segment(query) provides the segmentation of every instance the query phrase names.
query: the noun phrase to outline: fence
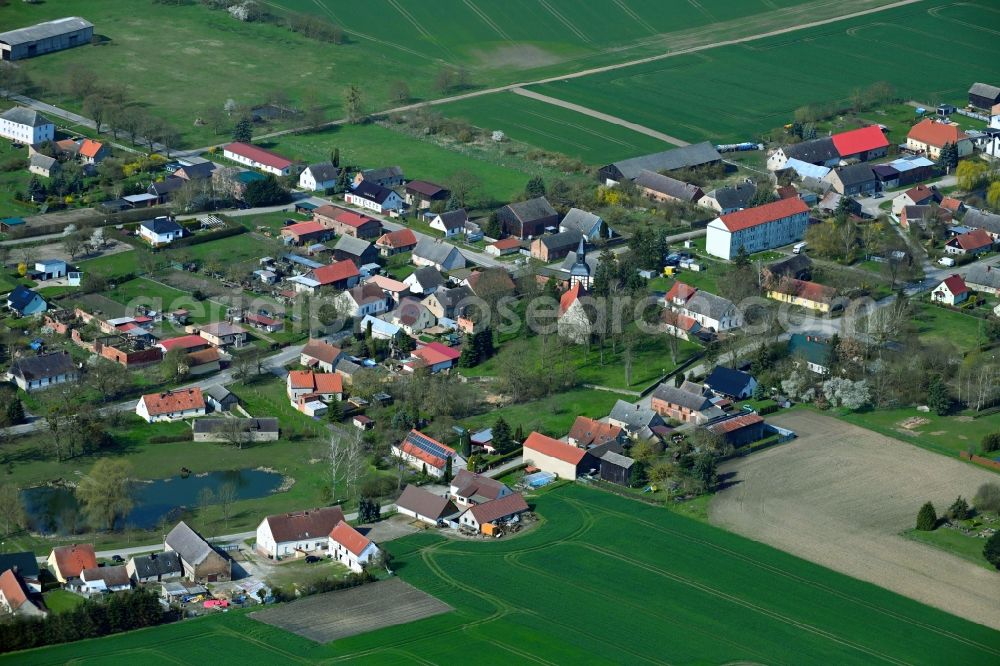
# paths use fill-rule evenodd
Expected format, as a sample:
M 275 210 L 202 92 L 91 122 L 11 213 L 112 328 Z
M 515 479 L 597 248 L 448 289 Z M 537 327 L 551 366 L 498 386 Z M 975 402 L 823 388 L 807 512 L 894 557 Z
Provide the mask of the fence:
M 997 471 L 1000 471 L 1000 461 L 988 459 L 962 450 L 959 454 L 961 459 L 970 461 L 977 464 L 990 468 Z

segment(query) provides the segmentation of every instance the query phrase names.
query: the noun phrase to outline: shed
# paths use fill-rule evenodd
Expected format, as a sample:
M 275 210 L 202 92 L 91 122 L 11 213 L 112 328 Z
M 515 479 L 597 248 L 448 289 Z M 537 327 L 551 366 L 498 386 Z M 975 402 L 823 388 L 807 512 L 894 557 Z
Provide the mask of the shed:
M 605 481 L 625 486 L 629 485 L 632 470 L 636 463 L 635 459 L 610 451 L 606 451 L 602 456 L 600 460 L 600 478 Z

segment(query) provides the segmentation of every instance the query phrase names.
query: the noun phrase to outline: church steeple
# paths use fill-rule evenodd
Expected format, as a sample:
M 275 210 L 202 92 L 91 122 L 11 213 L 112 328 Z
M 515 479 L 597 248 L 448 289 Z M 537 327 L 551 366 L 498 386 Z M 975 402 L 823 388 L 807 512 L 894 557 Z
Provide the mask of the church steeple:
M 589 289 L 591 279 L 589 266 L 586 261 L 585 239 L 581 237 L 576 255 L 576 263 L 571 267 L 570 278 L 570 286 L 580 283 L 584 289 Z

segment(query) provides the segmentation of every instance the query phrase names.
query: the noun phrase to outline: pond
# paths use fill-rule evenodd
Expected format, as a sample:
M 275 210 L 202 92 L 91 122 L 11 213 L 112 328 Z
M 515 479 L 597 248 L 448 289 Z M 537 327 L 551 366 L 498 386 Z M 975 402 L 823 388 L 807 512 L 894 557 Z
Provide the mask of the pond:
M 282 484 L 282 474 L 252 469 L 220 471 L 200 475 L 178 476 L 135 484 L 134 509 L 116 527 L 126 526 L 137 529 L 154 529 L 165 518 L 172 521 L 178 519 L 183 510 L 197 508 L 205 488 L 217 492 L 225 483 L 232 483 L 236 488 L 237 499 L 242 500 L 266 496 L 276 491 Z M 43 486 L 25 489 L 21 493 L 31 531 L 45 535 L 77 533 L 86 527 L 86 518 L 72 488 Z

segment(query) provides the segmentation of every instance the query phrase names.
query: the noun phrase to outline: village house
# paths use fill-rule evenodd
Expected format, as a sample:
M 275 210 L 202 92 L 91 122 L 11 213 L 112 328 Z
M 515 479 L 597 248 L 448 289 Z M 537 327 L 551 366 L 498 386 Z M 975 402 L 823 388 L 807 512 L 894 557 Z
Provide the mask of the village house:
M 464 285 L 453 288 L 442 287 L 425 297 L 421 302 L 438 320 L 445 319 L 457 319 L 474 300 L 474 295 L 471 289 Z
M 676 281 L 664 298 L 665 304 L 679 314 L 690 318 L 698 323 L 701 327 L 716 333 L 723 333 L 743 326 L 742 316 L 738 308 L 729 300 L 711 293 L 696 289 L 680 281 Z
M 373 275 L 366 280 L 365 284 L 377 287 L 382 290 L 385 295 L 395 303 L 400 303 L 403 298 L 409 295 L 409 287 L 404 283 L 382 275 Z
M 730 260 L 736 256 L 741 248 L 750 254 L 800 241 L 809 223 L 809 207 L 800 199 L 784 199 L 757 207 L 723 215 L 709 223 L 707 229 L 706 250 L 708 254 Z
M 511 295 L 516 291 L 516 286 L 509 272 L 501 267 L 491 267 L 474 271 L 460 283 L 469 288 L 473 294 L 484 299 L 499 296 Z
M 449 370 L 456 366 L 461 354 L 459 350 L 437 342 L 419 344 L 417 348 L 410 352 L 410 359 L 403 364 L 404 371 L 411 372 L 420 369 L 427 369 L 431 374 Z
M 644 407 L 621 400 L 617 400 L 609 415 L 608 423 L 617 426 L 622 427 L 631 438 L 647 440 L 654 436 L 654 429 L 662 427 L 665 423 L 660 415 L 650 407 Z
M 714 368 L 704 382 L 704 386 L 715 394 L 734 400 L 740 400 L 750 398 L 757 386 L 757 381 L 748 373 L 719 365 Z
M 408 484 L 396 501 L 396 506 L 399 513 L 435 527 L 457 516 L 459 510 L 448 497 L 431 493 L 415 485 Z
M 673 310 L 664 310 L 661 314 L 660 319 L 662 328 L 665 333 L 681 339 L 690 341 L 698 335 L 702 328 L 700 324 L 693 318 Z
M 580 475 L 599 468 L 599 461 L 586 450 L 573 445 L 562 442 L 537 432 L 531 432 L 523 444 L 523 461 L 543 471 L 555 474 L 562 479 L 574 480 Z
M 15 359 L 10 368 L 10 375 L 16 385 L 22 390 L 28 392 L 43 390 L 61 384 L 79 381 L 80 373 L 79 368 L 67 352 L 55 352 L 34 356 L 26 356 Z
M 41 176 L 45 178 L 49 178 L 59 174 L 61 171 L 61 164 L 54 158 L 38 153 L 36 153 L 30 156 L 28 163 L 30 173 Z
M 164 355 L 176 349 L 189 353 L 191 353 L 211 348 L 209 342 L 199 335 L 186 335 L 177 337 L 165 339 L 158 342 L 157 346 L 163 351 Z
M 651 408 L 663 417 L 674 420 L 695 425 L 701 425 L 722 415 L 722 411 L 713 404 L 711 400 L 702 394 L 689 392 L 663 382 L 653 392 L 651 398 Z
M 878 190 L 880 183 L 871 166 L 861 163 L 835 168 L 823 178 L 831 184 L 836 192 L 843 195 L 859 195 L 866 196 Z
M 378 220 L 346 209 L 324 204 L 313 211 L 313 220 L 340 235 L 345 235 L 368 239 L 376 238 L 382 234 L 382 225 Z
M 555 234 L 548 234 L 540 236 L 533 240 L 530 246 L 531 256 L 544 262 L 549 263 L 563 258 L 571 251 L 575 249 L 584 237 L 579 231 L 573 229 Z
M 508 237 L 494 242 L 486 246 L 485 253 L 491 256 L 496 257 L 504 256 L 518 252 L 521 247 L 521 241 L 514 237 Z
M 789 161 L 794 159 L 808 164 L 825 167 L 834 167 L 840 162 L 841 157 L 832 137 L 821 137 L 778 148 L 768 156 L 766 165 L 768 170 L 777 171 L 785 169 Z
M 386 233 L 379 237 L 375 242 L 375 246 L 381 255 L 386 257 L 405 252 L 410 251 L 417 245 L 417 239 L 413 231 L 408 228 L 403 228 L 396 231 Z
M 913 225 L 926 228 L 930 224 L 936 222 L 947 224 L 952 221 L 952 214 L 947 210 L 941 207 L 932 205 L 919 205 L 909 206 L 904 206 L 899 216 L 899 223 L 902 228 L 909 230 Z
M 962 219 L 962 225 L 971 229 L 979 229 L 984 231 L 990 235 L 996 242 L 1000 242 L 1000 214 L 990 213 L 974 208 L 970 208 Z
M 738 448 L 763 439 L 765 435 L 765 420 L 756 413 L 740 413 L 705 426 L 708 431 L 720 437 L 729 445 Z
M 451 194 L 449 190 L 442 186 L 428 181 L 418 180 L 411 180 L 406 185 L 404 189 L 404 200 L 406 204 L 421 209 L 429 208 L 434 204 L 438 202 L 444 202 L 448 200 Z
M 268 333 L 273 333 L 279 331 L 283 328 L 283 323 L 281 320 L 257 313 L 250 312 L 243 315 L 243 321 L 253 328 Z
M 863 162 L 885 157 L 888 153 L 889 141 L 879 125 L 870 125 L 864 127 L 837 133 L 830 137 L 839 156 L 842 161 L 855 160 Z
M 990 294 L 996 296 L 1000 295 L 1000 268 L 989 265 L 981 265 L 977 264 L 970 267 L 965 276 L 965 284 L 971 289 L 976 291 Z
M 132 582 L 124 564 L 115 566 L 97 566 L 82 570 L 80 577 L 80 589 L 85 593 L 90 594 L 122 591 L 131 589 Z
M 19 284 L 7 295 L 6 304 L 7 308 L 20 317 L 35 315 L 43 313 L 48 309 L 48 305 L 44 298 L 36 292 L 24 286 Z
M 15 617 L 43 617 L 47 614 L 47 610 L 42 603 L 36 602 L 37 594 L 30 590 L 19 573 L 13 569 L 5 569 L 0 576 L 0 610 Z
M 972 154 L 973 148 L 971 140 L 959 126 L 944 122 L 939 122 L 928 118 L 913 126 L 907 135 L 906 147 L 912 151 L 924 154 L 932 160 L 938 160 L 942 149 L 947 144 L 951 143 L 957 146 L 959 158 Z
M 532 238 L 541 234 L 549 227 L 557 227 L 559 219 L 558 213 L 544 197 L 538 197 L 528 200 L 509 204 L 499 209 L 497 216 L 504 234 L 523 239 Z
M 302 556 L 310 552 L 321 551 L 328 548 L 328 536 L 337 525 L 345 520 L 343 510 L 339 507 L 326 507 L 266 516 L 257 527 L 255 547 L 256 552 L 268 558 L 277 560 Z
M 711 209 L 722 215 L 738 211 L 748 207 L 757 190 L 756 184 L 748 180 L 747 181 L 714 189 L 706 193 L 697 201 L 698 205 Z
M 722 156 L 709 141 L 699 143 L 655 153 L 627 159 L 603 166 L 599 171 L 599 179 L 607 185 L 614 185 L 627 180 L 633 181 L 644 171 L 660 173 L 665 172 L 711 166 L 721 163 Z
M 135 409 L 136 414 L 148 423 L 179 420 L 198 417 L 206 415 L 206 404 L 201 389 L 197 387 L 144 395 L 139 400 Z
M 602 229 L 606 229 L 603 236 L 607 238 L 611 238 L 612 232 L 599 215 L 573 207 L 569 210 L 560 222 L 558 231 L 561 233 L 576 232 L 589 241 L 595 241 L 602 238 Z
M 403 300 L 396 309 L 386 316 L 391 323 L 399 327 L 410 336 L 414 336 L 437 323 L 433 314 L 417 300 L 410 298 Z
M 294 164 L 291 160 L 251 144 L 240 142 L 233 142 L 223 147 L 223 156 L 227 159 L 238 163 L 279 177 L 289 175 Z
M 357 173 L 354 178 L 353 183 L 356 186 L 364 182 L 377 185 L 386 188 L 395 188 L 404 185 L 404 175 L 402 169 L 398 166 L 385 167 L 365 170 Z
M 182 226 L 170 217 L 163 216 L 150 220 L 146 220 L 140 223 L 139 228 L 139 236 L 148 242 L 154 247 L 168 245 L 184 236 L 184 230 Z
M 577 416 L 567 436 L 567 443 L 585 449 L 610 443 L 625 444 L 629 438 L 621 426 L 601 422 L 585 416 Z
M 168 551 L 161 553 L 154 553 L 132 557 L 125 565 L 126 571 L 131 580 L 136 584 L 155 582 L 160 582 L 181 577 L 183 570 L 178 553 Z
M 804 362 L 807 369 L 816 374 L 824 375 L 829 374 L 833 356 L 835 352 L 828 337 L 813 333 L 793 333 L 788 344 L 789 355 L 798 362 Z
M 309 165 L 300 173 L 298 182 L 299 188 L 315 192 L 321 192 L 335 188 L 340 174 L 340 169 L 332 164 L 332 162 L 323 162 Z
M 336 373 L 316 373 L 312 371 L 293 371 L 289 372 L 286 378 L 286 393 L 292 406 L 308 416 L 323 416 L 328 408 L 326 403 L 343 400 L 343 379 L 341 375 Z
M 466 224 L 469 220 L 467 212 L 464 208 L 441 213 L 433 217 L 429 225 L 433 229 L 442 232 L 445 238 L 450 238 L 464 233 Z
M 642 195 L 653 201 L 663 203 L 675 201 L 684 203 L 697 204 L 704 194 L 701 188 L 695 185 L 647 170 L 643 170 L 635 179 L 635 183 Z
M 313 368 L 328 373 L 334 372 L 338 362 L 344 355 L 342 349 L 324 341 L 320 340 L 310 339 L 303 348 L 300 354 L 300 365 L 309 368 Z
M 895 196 L 892 201 L 892 213 L 898 216 L 906 206 L 923 205 L 940 202 L 942 198 L 936 187 L 929 187 L 925 185 L 918 185 Z
M 341 236 L 337 241 L 333 250 L 334 258 L 339 261 L 347 259 L 353 261 L 357 267 L 376 262 L 379 255 L 378 250 L 368 241 L 350 236 Z
M 66 585 L 79 578 L 80 574 L 86 569 L 92 568 L 97 566 L 95 550 L 92 544 L 76 544 L 72 545 L 54 547 L 47 559 L 47 564 L 59 583 Z
M 383 214 L 389 211 L 400 211 L 404 206 L 402 198 L 394 191 L 386 187 L 365 180 L 355 186 L 353 190 L 349 190 L 344 193 L 344 200 L 352 205 L 371 210 L 379 214 Z
M 0 137 L 23 144 L 32 145 L 54 140 L 55 124 L 35 110 L 25 107 L 16 106 L 0 114 Z
M 410 465 L 425 472 L 432 477 L 440 478 L 444 476 L 448 459 L 452 461 L 451 468 L 456 471 L 467 467 L 467 461 L 453 449 L 413 428 L 405 437 L 401 443 L 392 445 L 392 455 L 397 456 Z
M 429 295 L 434 293 L 445 285 L 445 279 L 435 267 L 428 266 L 418 268 L 403 280 L 403 284 L 407 286 L 412 294 L 423 295 Z
M 226 557 L 215 551 L 209 543 L 199 534 L 181 520 L 166 536 L 164 542 L 164 550 L 170 552 L 176 552 L 180 559 L 183 569 L 185 578 L 193 582 L 223 582 L 231 580 L 231 561 Z
M 103 143 L 87 138 L 80 143 L 78 154 L 82 163 L 87 164 L 97 164 L 104 160 L 110 152 Z
M 450 482 L 449 495 L 458 507 L 464 507 L 486 503 L 510 495 L 512 492 L 508 486 L 490 477 L 475 473 L 465 469 L 458 471 Z
M 412 251 L 411 260 L 415 266 L 428 266 L 444 272 L 465 268 L 466 264 L 466 258 L 456 247 L 442 241 L 423 237 Z
M 951 306 L 955 306 L 967 300 L 969 293 L 969 289 L 966 283 L 960 275 L 953 274 L 942 281 L 931 291 L 931 301 L 941 303 Z
M 187 181 L 193 181 L 210 180 L 214 172 L 219 166 L 212 161 L 205 161 L 188 164 L 179 167 L 172 175 L 177 178 Z
M 153 197 L 154 204 L 163 204 L 168 202 L 172 197 L 175 192 L 185 185 L 185 181 L 183 179 L 170 176 L 161 181 L 155 181 L 148 186 L 146 192 Z
M 217 348 L 210 347 L 200 350 L 188 353 L 184 358 L 184 363 L 187 367 L 189 376 L 199 376 L 219 371 L 221 367 L 222 358 L 221 353 Z
M 280 436 L 280 430 L 278 418 L 202 418 L 192 421 L 192 439 L 196 442 L 211 442 L 232 443 L 237 439 L 242 442 L 258 442 L 277 441 Z
M 513 493 L 485 503 L 472 505 L 459 515 L 458 521 L 460 525 L 485 534 L 490 535 L 495 533 L 495 528 L 503 524 L 519 522 L 521 514 L 529 511 L 529 507 L 521 494 Z
M 992 250 L 994 241 L 993 237 L 982 229 L 974 229 L 974 230 L 960 234 L 947 241 L 944 248 L 946 253 L 954 255 L 979 254 Z
M 837 292 L 834 288 L 814 282 L 789 278 L 782 278 L 768 288 L 766 296 L 771 299 L 824 313 L 831 312 L 837 305 Z
M 294 224 L 283 227 L 280 231 L 281 238 L 289 243 L 300 246 L 312 243 L 325 241 L 333 235 L 333 232 L 318 222 L 312 221 L 307 221 Z
M 337 295 L 334 301 L 335 306 L 342 315 L 355 318 L 362 318 L 369 315 L 376 315 L 386 312 L 390 309 L 392 301 L 381 288 L 374 284 L 365 283 L 351 288 Z
M 231 347 L 229 346 L 242 347 L 246 342 L 248 333 L 243 327 L 229 322 L 219 322 L 202 325 L 196 328 L 188 326 L 189 332 L 198 334 L 213 346 L 218 348 Z
M 39 563 L 36 554 L 30 550 L 18 552 L 0 553 L 0 573 L 11 569 L 17 574 L 29 592 L 42 592 Z
M 366 537 L 344 520 L 342 520 L 329 532 L 327 550 L 330 558 L 337 562 L 346 566 L 353 572 L 360 573 L 370 564 L 378 558 L 380 551 L 376 544 Z
M 315 294 L 326 287 L 335 290 L 353 288 L 358 282 L 361 274 L 353 261 L 344 260 L 327 265 L 311 269 L 302 275 L 293 277 L 289 279 L 296 293 L 310 293 Z

